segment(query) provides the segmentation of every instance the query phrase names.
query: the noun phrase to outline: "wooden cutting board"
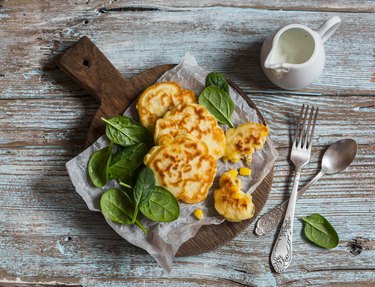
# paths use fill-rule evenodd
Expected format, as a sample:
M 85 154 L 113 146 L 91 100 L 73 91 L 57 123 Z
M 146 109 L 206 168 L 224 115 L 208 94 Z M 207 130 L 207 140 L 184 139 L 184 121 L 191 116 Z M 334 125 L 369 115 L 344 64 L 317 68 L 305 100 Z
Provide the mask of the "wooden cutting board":
M 122 115 L 129 106 L 145 89 L 153 84 L 164 73 L 175 66 L 175 64 L 168 64 L 155 67 L 144 71 L 129 79 L 123 77 L 96 46 L 87 37 L 83 37 L 63 54 L 58 58 L 57 63 L 58 67 L 72 78 L 92 95 L 100 104 L 100 106 L 95 115 L 90 125 L 86 141 L 86 147 L 95 142 L 105 131 L 105 125 L 100 119 L 101 117 L 108 118 L 118 115 Z M 193 238 L 183 244 L 177 252 L 177 256 L 187 256 L 202 253 L 212 250 L 234 238 L 236 235 L 248 227 L 260 212 L 267 201 L 271 188 L 273 177 L 273 168 L 253 194 L 253 199 L 256 209 L 255 215 L 252 219 L 236 223 L 225 221 L 219 225 L 203 226 Z M 263 123 L 265 124 L 264 119 L 255 105 L 249 98 L 237 85 L 230 81 L 228 81 L 232 88 L 238 92 L 245 100 L 251 108 L 255 109 Z

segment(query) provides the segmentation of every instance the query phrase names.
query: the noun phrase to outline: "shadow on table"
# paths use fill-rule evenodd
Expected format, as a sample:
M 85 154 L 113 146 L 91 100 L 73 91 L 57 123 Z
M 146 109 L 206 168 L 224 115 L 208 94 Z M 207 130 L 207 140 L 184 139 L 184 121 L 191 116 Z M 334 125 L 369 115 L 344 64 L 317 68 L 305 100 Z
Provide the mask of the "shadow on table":
M 281 90 L 269 81 L 264 74 L 261 66 L 260 59 L 260 51 L 262 46 L 262 42 L 252 42 L 247 47 L 234 51 L 228 58 L 223 60 L 223 65 L 222 70 L 229 71 L 233 78 L 231 80 L 235 81 L 239 81 L 241 88 L 248 88 L 255 91 L 258 90 L 263 92 L 269 90 Z

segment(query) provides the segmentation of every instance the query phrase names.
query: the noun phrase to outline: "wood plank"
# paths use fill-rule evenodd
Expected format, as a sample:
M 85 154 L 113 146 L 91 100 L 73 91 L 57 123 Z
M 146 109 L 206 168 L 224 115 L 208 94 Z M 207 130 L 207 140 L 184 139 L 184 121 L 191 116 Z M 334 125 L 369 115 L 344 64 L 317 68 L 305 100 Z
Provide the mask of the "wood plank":
M 326 145 L 340 138 L 347 137 L 352 137 L 360 143 L 370 145 L 375 143 L 375 124 L 373 117 L 375 110 L 375 97 L 345 96 L 304 96 L 285 93 L 278 95 L 263 95 L 259 93 L 252 93 L 249 87 L 244 86 L 243 88 L 260 108 L 271 128 L 273 136 L 278 147 L 290 147 L 291 124 L 295 122 L 300 107 L 303 103 L 310 104 L 317 104 L 320 108 L 319 119 L 316 133 L 315 146 L 321 146 Z M 2 127 L 0 131 L 0 142 L 2 147 L 33 146 L 40 146 L 70 145 L 72 141 L 79 146 L 79 140 L 83 141 L 88 126 L 98 106 L 89 96 L 79 97 L 67 97 L 40 99 L 29 99 L 1 100 L 0 122 Z
M 17 254 L 22 250 L 22 258 L 15 261 L 14 265 L 22 270 L 27 266 L 29 273 L 37 273 L 39 278 L 50 281 L 59 278 L 59 270 L 64 272 L 65 276 L 69 278 L 82 278 L 79 282 L 85 286 L 96 285 L 102 280 L 108 283 L 109 275 L 111 282 L 125 283 L 133 279 L 134 283 L 141 283 L 143 279 L 155 286 L 162 286 L 162 282 L 175 283 L 189 282 L 189 278 L 195 278 L 197 286 L 198 282 L 204 278 L 207 285 L 215 286 L 215 283 L 225 284 L 232 280 L 245 284 L 276 286 L 276 282 L 282 283 L 286 281 L 284 276 L 279 275 L 273 276 L 265 266 L 268 259 L 264 250 L 268 250 L 272 241 L 272 237 L 265 240 L 257 238 L 248 231 L 217 251 L 198 256 L 176 259 L 175 268 L 167 278 L 150 257 L 131 246 L 121 242 L 117 235 L 113 234 L 114 238 L 109 236 L 103 236 L 105 232 L 111 233 L 104 221 L 85 213 L 75 219 L 81 222 L 79 230 L 80 234 L 75 235 L 78 230 L 59 225 L 60 234 L 49 235 L 49 230 L 37 228 L 45 223 L 49 225 L 59 217 L 71 221 L 75 216 L 69 212 L 56 212 L 52 220 L 48 218 L 44 219 L 46 213 L 34 211 L 32 219 L 38 223 L 36 232 L 30 232 L 31 226 L 27 231 L 31 236 L 17 237 L 15 243 L 12 235 L 4 234 L 2 242 L 10 247 L 4 258 L 9 259 L 12 254 Z M 358 282 L 371 279 L 371 272 L 373 251 L 363 251 L 359 256 L 353 256 L 349 254 L 346 246 L 348 237 L 344 237 L 336 251 L 325 251 L 309 245 L 304 240 L 297 238 L 295 242 L 295 250 L 298 255 L 293 263 L 295 267 L 288 272 L 288 278 L 297 279 L 301 272 L 305 272 L 305 279 L 299 278 L 299 282 L 306 283 L 312 280 L 322 283 L 327 280 L 334 282 L 350 282 L 350 276 L 357 273 Z M 338 220 L 351 220 L 349 215 Z M 330 272 L 330 276 L 322 278 L 322 272 L 326 274 Z M 303 227 L 297 222 L 296 231 Z M 103 232 L 93 233 L 89 230 L 99 230 Z M 325 262 L 330 262 L 328 267 L 322 266 Z M 364 269 L 361 274 L 356 268 Z M 49 264 L 43 264 L 48 257 Z M 72 233 L 71 240 L 67 239 Z M 253 245 L 258 246 L 255 251 Z M 361 220 L 369 219 L 360 217 Z M 85 266 L 83 271 L 81 266 Z
M 71 187 L 65 168 L 65 162 L 75 155 L 75 152 L 66 147 L 55 148 L 51 146 L 36 148 L 19 148 L 10 150 L 6 149 L 0 149 L 1 161 L 0 172 L 1 182 L 1 186 L 4 190 L 8 189 L 15 192 L 24 190 L 30 192 L 34 186 L 27 186 L 28 180 L 33 181 L 40 177 L 40 183 L 46 188 L 50 188 L 52 194 L 56 189 L 59 190 L 58 186 L 63 184 L 63 188 Z M 313 194 L 309 195 L 313 198 L 320 196 L 331 198 L 336 196 L 350 198 L 356 195 L 364 200 L 372 198 L 374 178 L 374 145 L 360 145 L 357 157 L 353 164 L 345 171 L 335 175 L 326 176 L 320 180 L 325 184 L 320 184 L 316 187 L 320 192 L 316 195 Z M 288 153 L 288 148 L 279 148 L 280 158 L 277 162 L 273 191 L 269 199 L 276 200 L 281 200 L 285 189 L 291 182 L 285 179 L 291 171 L 291 167 L 286 160 Z M 325 147 L 314 147 L 311 161 L 304 171 L 302 181 L 305 181 L 312 177 L 317 171 L 319 159 Z M 341 188 L 337 189 L 338 184 L 346 190 L 344 194 Z M 53 183 L 55 176 L 59 182 Z M 323 190 L 327 190 L 327 194 L 324 194 Z
M 250 9 L 215 7 L 211 9 L 200 8 L 181 12 L 173 11 L 122 11 L 114 13 L 99 13 L 94 9 L 77 9 L 66 15 L 63 9 L 49 8 L 44 7 L 24 17 L 21 9 L 2 8 L 4 28 L 0 30 L 0 51 L 2 55 L 0 73 L 0 88 L 1 98 L 36 98 L 61 97 L 68 94 L 78 96 L 85 95 L 81 88 L 56 69 L 53 59 L 81 36 L 88 35 L 116 67 L 125 75 L 130 76 L 146 68 L 165 63 L 176 63 L 188 50 L 195 55 L 202 66 L 210 70 L 224 71 L 233 79 L 242 85 L 252 87 L 254 91 L 269 93 L 281 93 L 264 76 L 260 69 L 259 52 L 263 41 L 275 28 L 294 22 L 303 23 L 315 29 L 325 20 L 336 13 L 301 12 L 297 11 L 259 11 Z M 322 76 L 311 86 L 295 93 L 318 95 L 324 94 L 341 95 L 359 94 L 364 95 L 375 95 L 375 85 L 372 81 L 374 72 L 374 35 L 371 29 L 375 21 L 372 13 L 341 13 L 343 23 L 335 35 L 326 44 L 327 63 Z
M 208 0 L 199 2 L 190 0 L 175 1 L 169 0 L 162 0 L 142 1 L 141 5 L 138 1 L 127 1 L 124 3 L 121 1 L 110 1 L 100 0 L 96 1 L 70 0 L 57 4 L 46 1 L 26 0 L 20 0 L 16 1 L 8 1 L 2 4 L 6 8 L 10 8 L 21 11 L 28 11 L 28 8 L 37 6 L 38 8 L 55 12 L 61 10 L 72 12 L 85 9 L 101 9 L 102 13 L 114 12 L 135 11 L 140 11 L 144 12 L 153 11 L 164 10 L 180 11 L 193 10 L 199 8 L 210 8 L 221 7 L 230 8 L 234 7 L 246 9 L 255 9 L 280 10 L 321 11 L 348 12 L 375 12 L 375 5 L 373 1 L 369 0 L 362 1 L 358 0 L 338 1 L 323 0 L 309 1 L 296 0 L 290 1 L 254 0 L 256 1 L 236 0 L 229 1 L 219 0 Z

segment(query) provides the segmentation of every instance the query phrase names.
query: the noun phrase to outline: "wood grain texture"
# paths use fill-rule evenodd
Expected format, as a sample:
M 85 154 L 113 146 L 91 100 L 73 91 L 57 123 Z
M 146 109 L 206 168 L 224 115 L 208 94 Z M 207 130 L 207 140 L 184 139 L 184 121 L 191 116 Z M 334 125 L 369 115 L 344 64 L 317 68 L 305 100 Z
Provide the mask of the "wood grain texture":
M 259 63 L 259 53 L 263 40 L 276 28 L 293 22 L 302 23 L 316 30 L 328 17 L 337 14 L 327 12 L 275 11 L 220 7 L 200 8 L 184 11 L 115 11 L 111 13 L 101 13 L 89 4 L 85 6 L 71 5 L 67 16 L 60 7 L 37 5 L 31 14 L 19 7 L 2 7 L 2 21 L 4 25 L 0 32 L 1 37 L 0 50 L 5 63 L 0 69 L 0 84 L 3 89 L 3 96 L 8 98 L 19 97 L 58 97 L 70 86 L 60 85 L 61 77 L 55 72 L 54 57 L 71 45 L 82 36 L 87 35 L 95 42 L 119 71 L 126 71 L 128 77 L 146 69 L 165 63 L 170 63 L 183 56 L 186 51 L 194 53 L 203 67 L 208 67 L 213 70 L 225 71 L 228 76 L 244 86 L 253 87 L 253 91 L 261 91 L 265 93 L 280 93 L 262 74 Z M 325 46 L 327 56 L 325 69 L 321 77 L 311 86 L 296 93 L 318 95 L 348 95 L 352 94 L 375 95 L 374 82 L 370 82 L 375 72 L 374 61 L 374 46 L 375 36 L 369 24 L 373 22 L 373 13 L 341 13 L 342 25 Z M 82 91 L 73 86 L 72 94 L 82 95 Z M 27 2 L 22 7 L 32 9 L 32 2 Z M 38 83 L 41 79 L 45 85 L 41 89 Z M 16 82 L 20 85 L 8 85 Z M 11 38 L 6 35 L 16 35 Z M 26 66 L 24 60 L 28 58 Z
M 47 9 L 55 12 L 63 10 L 71 11 L 73 10 L 96 9 L 102 13 L 137 11 L 141 12 L 173 10 L 174 11 L 180 11 L 193 10 L 199 8 L 206 8 L 206 9 L 218 7 L 232 8 L 277 10 L 308 11 L 322 11 L 345 12 L 355 12 L 359 13 L 375 11 L 375 3 L 370 0 L 351 0 L 343 1 L 321 0 L 310 1 L 296 0 L 292 1 L 268 0 L 264 1 L 258 0 L 251 1 L 243 0 L 233 0 L 229 2 L 222 0 L 212 0 L 200 1 L 182 0 L 178 1 L 168 0 L 149 0 L 140 2 L 135 0 L 127 1 L 108 1 L 102 0 L 98 1 L 76 0 L 69 0 L 57 5 L 52 5 L 46 0 L 41 1 L 35 0 L 19 0 L 17 1 L 8 1 L 5 6 L 27 11 L 28 7 L 36 6 L 41 9 Z
M 373 217 L 375 210 L 375 114 L 374 1 L 241 1 L 141 1 L 41 1 L 26 1 L 0 1 L 0 258 L 0 284 L 13 286 L 23 284 L 45 285 L 68 284 L 86 286 L 346 286 L 373 286 L 375 281 L 375 224 Z M 205 69 L 223 72 L 249 94 L 267 120 L 280 155 L 276 165 L 273 187 L 265 209 L 271 208 L 287 198 L 291 185 L 291 167 L 287 160 L 290 146 L 290 134 L 301 103 L 320 105 L 320 113 L 311 161 L 304 171 L 301 184 L 312 178 L 317 171 L 320 156 L 326 146 L 343 137 L 352 137 L 359 142 L 358 155 L 354 163 L 342 173 L 324 177 L 297 202 L 297 217 L 317 212 L 328 218 L 340 234 L 340 245 L 329 252 L 308 244 L 301 234 L 302 223 L 296 219 L 293 263 L 285 274 L 275 274 L 270 269 L 269 258 L 274 236 L 259 237 L 253 236 L 253 225 L 231 241 L 214 251 L 201 255 L 176 258 L 171 274 L 165 274 L 149 255 L 126 243 L 110 229 L 100 214 L 89 212 L 69 181 L 64 164 L 82 150 L 89 123 L 99 105 L 87 93 L 55 67 L 54 59 L 83 35 L 89 36 L 123 75 L 129 77 L 147 68 L 166 63 L 175 63 L 189 50 Z M 322 76 L 307 89 L 292 93 L 279 90 L 270 84 L 260 72 L 259 51 L 263 40 L 273 29 L 296 21 L 315 29 L 331 15 L 339 15 L 344 22 L 337 32 L 326 44 L 327 64 Z

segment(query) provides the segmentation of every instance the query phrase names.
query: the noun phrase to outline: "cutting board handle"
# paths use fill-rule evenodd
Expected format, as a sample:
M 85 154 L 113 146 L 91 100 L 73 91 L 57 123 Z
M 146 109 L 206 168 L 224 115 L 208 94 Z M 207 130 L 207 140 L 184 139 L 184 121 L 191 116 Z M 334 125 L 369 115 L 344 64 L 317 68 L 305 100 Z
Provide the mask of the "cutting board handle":
M 96 99 L 101 104 L 95 115 L 94 119 L 91 123 L 89 129 L 86 144 L 94 142 L 104 131 L 104 124 L 100 119 L 103 117 L 108 118 L 117 115 L 122 114 L 125 110 L 135 98 L 137 94 L 132 80 L 124 78 L 90 39 L 84 36 L 76 43 L 57 59 L 57 64 L 59 68 L 70 76 Z
M 60 69 L 71 77 L 94 97 L 100 104 L 100 106 L 96 113 L 94 118 L 91 123 L 88 131 L 85 146 L 89 146 L 97 140 L 100 136 L 104 134 L 105 126 L 101 118 L 109 118 L 117 115 L 121 115 L 138 96 L 148 87 L 154 83 L 162 75 L 167 71 L 175 66 L 175 64 L 167 64 L 144 70 L 140 73 L 129 79 L 123 77 L 90 39 L 84 36 L 57 59 L 56 63 Z

